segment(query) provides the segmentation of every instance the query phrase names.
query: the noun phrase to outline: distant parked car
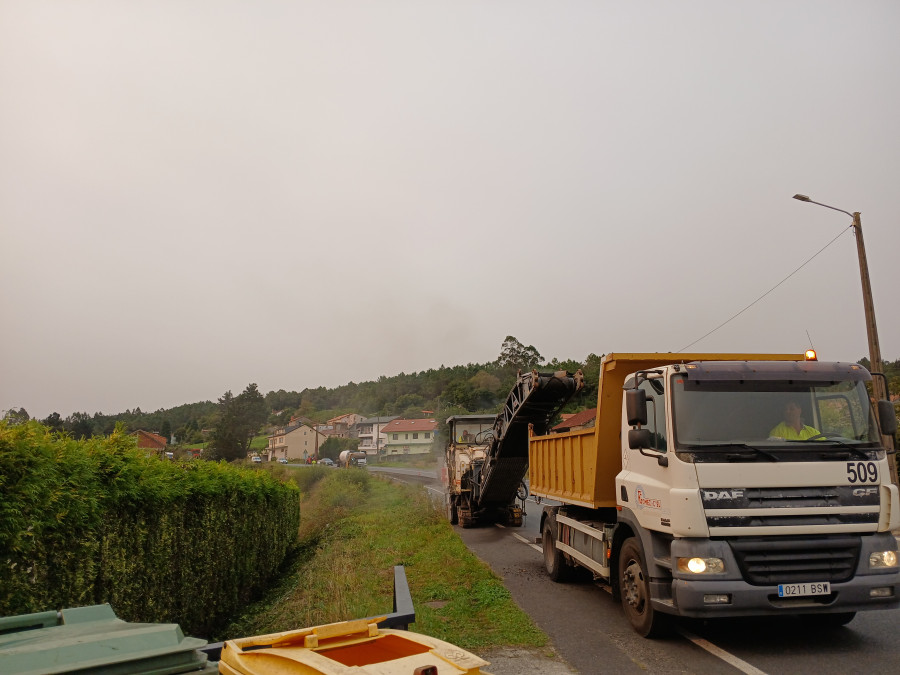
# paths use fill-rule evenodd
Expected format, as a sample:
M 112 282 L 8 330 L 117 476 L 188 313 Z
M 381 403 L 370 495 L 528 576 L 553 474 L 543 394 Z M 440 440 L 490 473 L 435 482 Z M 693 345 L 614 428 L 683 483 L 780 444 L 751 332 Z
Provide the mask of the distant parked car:
M 262 458 L 261 457 L 257 455 L 258 456 L 253 456 L 251 460 L 254 463 L 260 463 L 262 462 Z
M 323 458 L 319 460 L 318 459 L 318 463 L 333 467 L 335 465 L 333 461 L 329 458 Z
M 287 464 L 288 462 L 289 461 L 285 458 L 281 458 L 277 461 L 282 464 Z

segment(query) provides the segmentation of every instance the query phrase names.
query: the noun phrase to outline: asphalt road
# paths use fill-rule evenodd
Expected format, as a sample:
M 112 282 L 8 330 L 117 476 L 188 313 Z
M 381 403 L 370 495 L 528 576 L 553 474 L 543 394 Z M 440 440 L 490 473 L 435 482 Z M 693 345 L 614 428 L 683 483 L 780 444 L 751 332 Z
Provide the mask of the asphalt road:
M 710 622 L 677 620 L 675 634 L 662 640 L 647 640 L 636 635 L 629 626 L 620 606 L 602 586 L 586 578 L 563 584 L 554 583 L 545 574 L 540 546 L 534 543 L 538 535 L 541 507 L 529 500 L 523 528 L 488 526 L 469 529 L 455 528 L 466 545 L 501 577 L 518 605 L 549 635 L 558 654 L 580 673 L 765 673 L 770 675 L 816 673 L 896 672 L 900 661 L 900 610 L 862 612 L 846 627 L 835 629 L 808 628 L 800 619 L 739 619 Z M 414 470 L 392 470 L 396 479 L 424 484 L 437 497 L 442 494 L 434 472 Z
M 602 586 L 588 579 L 562 584 L 552 582 L 544 572 L 541 548 L 533 543 L 538 535 L 541 507 L 528 501 L 523 528 L 484 527 L 469 529 L 456 528 L 465 543 L 502 578 L 515 600 L 550 637 L 559 654 L 581 673 L 766 673 L 770 674 L 896 672 L 900 658 L 900 610 L 864 612 L 843 629 L 808 629 L 800 619 L 746 619 L 709 622 L 678 620 L 673 636 L 659 640 L 642 639 L 630 629 L 620 606 Z

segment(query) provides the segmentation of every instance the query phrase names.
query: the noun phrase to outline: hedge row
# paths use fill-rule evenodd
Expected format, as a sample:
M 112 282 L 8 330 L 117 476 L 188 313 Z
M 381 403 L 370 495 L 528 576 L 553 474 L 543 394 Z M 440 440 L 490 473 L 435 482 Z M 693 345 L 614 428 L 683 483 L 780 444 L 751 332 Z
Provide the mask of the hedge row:
M 109 437 L 79 441 L 56 435 L 35 421 L 11 427 L 0 421 L 0 616 L 108 602 L 120 617 L 131 622 L 178 622 L 186 634 L 211 638 L 236 610 L 264 590 L 297 539 L 299 520 L 299 492 L 295 485 L 277 482 L 265 471 L 203 461 L 175 463 L 146 456 L 120 428 Z

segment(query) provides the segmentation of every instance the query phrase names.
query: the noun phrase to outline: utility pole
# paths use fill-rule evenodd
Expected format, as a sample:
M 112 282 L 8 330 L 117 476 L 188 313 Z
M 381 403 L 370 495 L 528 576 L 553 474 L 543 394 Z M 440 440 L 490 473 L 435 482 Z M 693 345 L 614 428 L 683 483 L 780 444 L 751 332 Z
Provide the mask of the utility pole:
M 873 298 L 861 223 L 861 212 L 850 212 L 828 205 L 813 201 L 807 195 L 795 194 L 794 199 L 815 204 L 841 212 L 851 217 L 856 241 L 860 272 L 869 352 L 870 368 L 872 372 L 883 373 L 884 369 L 878 337 Z M 876 401 L 888 399 L 885 379 L 880 376 L 875 376 L 872 382 L 873 394 Z M 896 455 L 889 453 L 888 458 L 892 480 L 895 485 L 899 485 Z M 893 437 L 883 435 L 882 440 L 888 450 L 893 449 Z
M 380 416 L 376 416 L 376 421 L 374 427 L 374 434 L 375 454 L 376 462 L 380 460 L 379 448 L 380 432 Z

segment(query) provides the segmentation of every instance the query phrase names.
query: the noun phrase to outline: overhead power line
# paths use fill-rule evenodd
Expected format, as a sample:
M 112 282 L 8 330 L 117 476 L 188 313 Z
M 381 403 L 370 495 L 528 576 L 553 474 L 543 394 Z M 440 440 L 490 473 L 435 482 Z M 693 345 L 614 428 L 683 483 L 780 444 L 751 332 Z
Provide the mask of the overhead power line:
M 679 349 L 677 353 L 682 352 L 699 342 L 726 325 L 748 310 L 779 287 L 830 246 L 848 230 L 854 226 L 851 224 L 836 236 L 818 251 L 805 261 L 778 283 L 741 310 L 702 336 L 686 346 Z

